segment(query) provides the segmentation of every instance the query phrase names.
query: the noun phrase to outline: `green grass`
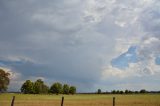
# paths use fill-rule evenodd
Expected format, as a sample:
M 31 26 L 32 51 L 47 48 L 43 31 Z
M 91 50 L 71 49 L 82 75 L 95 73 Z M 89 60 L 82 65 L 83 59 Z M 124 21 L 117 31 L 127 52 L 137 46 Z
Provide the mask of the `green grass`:
M 116 97 L 116 106 L 160 106 L 160 94 L 141 94 L 123 95 L 113 95 L 109 94 L 105 95 L 92 94 L 86 95 L 88 94 L 79 94 L 75 95 L 64 95 L 64 106 L 112 106 L 112 98 L 115 97 Z M 12 98 L 13 96 L 17 97 L 15 99 L 15 105 L 13 106 L 60 106 L 61 102 L 61 99 L 62 95 L 37 95 L 19 94 L 0 94 L 0 106 L 10 106 Z

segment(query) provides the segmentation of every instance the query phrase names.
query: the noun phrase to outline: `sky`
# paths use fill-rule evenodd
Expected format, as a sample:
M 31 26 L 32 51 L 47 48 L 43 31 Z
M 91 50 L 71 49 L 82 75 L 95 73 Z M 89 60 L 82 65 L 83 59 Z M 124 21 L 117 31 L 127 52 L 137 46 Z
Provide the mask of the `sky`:
M 33 81 L 41 79 L 49 85 L 55 82 L 65 83 L 76 86 L 78 92 L 95 92 L 99 87 L 102 91 L 121 90 L 129 89 L 132 90 L 138 90 L 142 89 L 151 90 L 160 90 L 160 0 L 0 0 L 0 67 L 11 73 L 11 80 L 8 91 L 20 91 L 20 88 L 24 81 L 29 79 Z

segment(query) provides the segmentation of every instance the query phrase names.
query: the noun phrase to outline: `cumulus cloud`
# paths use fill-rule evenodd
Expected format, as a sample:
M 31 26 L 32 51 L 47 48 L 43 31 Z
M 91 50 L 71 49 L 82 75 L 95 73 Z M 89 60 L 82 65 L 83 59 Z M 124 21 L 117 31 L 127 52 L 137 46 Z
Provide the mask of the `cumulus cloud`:
M 130 49 L 134 47 L 130 47 L 129 50 L 118 57 L 112 60 L 112 66 L 108 66 L 104 71 L 102 75 L 103 75 L 104 78 L 106 75 L 106 78 L 109 77 L 113 76 L 114 77 L 116 76 L 121 78 L 128 77 L 132 77 L 137 76 L 142 77 L 147 75 L 151 75 L 160 74 L 160 66 L 156 63 L 156 59 L 157 59 L 160 53 L 159 52 L 159 42 L 160 42 L 158 38 L 152 37 L 148 37 L 150 38 L 145 38 L 141 44 L 133 50 Z

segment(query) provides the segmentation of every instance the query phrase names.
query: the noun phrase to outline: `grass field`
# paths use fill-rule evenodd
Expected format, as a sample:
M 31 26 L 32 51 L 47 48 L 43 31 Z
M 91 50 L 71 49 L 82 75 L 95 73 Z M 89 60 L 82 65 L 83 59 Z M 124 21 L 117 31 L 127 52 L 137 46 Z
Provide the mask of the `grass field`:
M 148 94 L 126 95 L 113 95 L 109 94 L 105 95 L 95 95 L 97 94 L 90 95 L 79 94 L 75 95 L 64 95 L 64 106 L 112 106 L 112 98 L 115 97 L 116 97 L 116 106 L 160 106 L 160 94 Z M 0 106 L 10 106 L 11 102 L 12 96 L 16 96 L 15 101 L 15 105 L 13 106 L 60 106 L 61 102 L 61 99 L 62 95 L 33 95 L 15 94 L 0 94 Z

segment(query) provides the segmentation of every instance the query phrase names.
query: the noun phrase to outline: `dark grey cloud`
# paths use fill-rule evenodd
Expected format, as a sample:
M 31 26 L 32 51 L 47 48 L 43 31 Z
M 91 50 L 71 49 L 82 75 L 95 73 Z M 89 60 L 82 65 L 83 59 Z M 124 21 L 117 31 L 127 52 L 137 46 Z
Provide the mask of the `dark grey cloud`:
M 1 57 L 1 64 L 5 64 L 3 66 L 11 68 L 15 73 L 20 73 L 22 78 L 18 80 L 23 80 L 27 79 L 31 77 L 43 77 L 47 80 L 54 81 L 58 80 L 63 82 L 67 81 L 73 83 L 77 86 L 81 85 L 86 86 L 89 90 L 95 82 L 97 82 L 100 76 L 101 64 L 103 60 L 99 57 L 101 54 L 101 44 L 100 42 L 105 40 L 99 38 L 96 40 L 86 34 L 86 37 L 82 37 L 79 32 L 83 23 L 81 19 L 81 11 L 79 11 L 80 6 L 75 2 L 72 3 L 64 1 L 60 2 L 55 0 L 53 1 L 21 1 L 17 0 L 15 1 L 1 1 L 1 13 L 0 38 L 1 36 L 0 42 L 1 46 L 0 48 L 2 52 L 0 53 Z M 35 61 L 26 61 L 25 58 Z M 98 49 L 96 45 L 98 41 L 98 45 Z M 19 56 L 23 58 L 19 60 Z M 18 58 L 18 62 L 15 58 Z

